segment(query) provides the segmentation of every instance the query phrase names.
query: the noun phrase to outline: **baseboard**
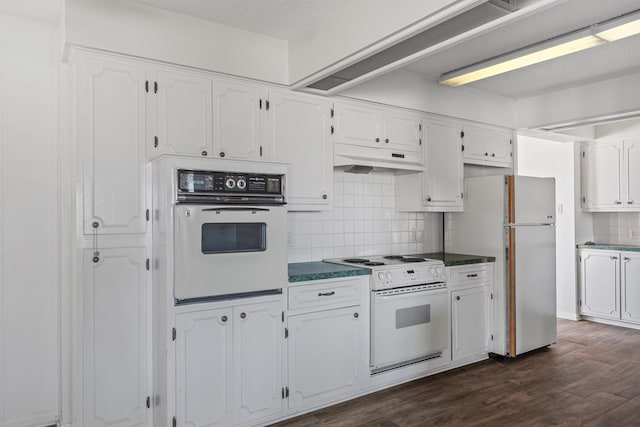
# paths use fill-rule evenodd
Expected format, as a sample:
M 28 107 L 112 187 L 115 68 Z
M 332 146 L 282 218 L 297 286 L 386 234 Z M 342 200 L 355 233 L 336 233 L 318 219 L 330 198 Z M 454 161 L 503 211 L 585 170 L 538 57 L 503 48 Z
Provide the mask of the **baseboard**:
M 576 321 L 581 319 L 581 318 L 577 313 L 565 312 L 558 311 L 556 314 L 557 317 L 560 318 L 568 320 L 572 320 Z

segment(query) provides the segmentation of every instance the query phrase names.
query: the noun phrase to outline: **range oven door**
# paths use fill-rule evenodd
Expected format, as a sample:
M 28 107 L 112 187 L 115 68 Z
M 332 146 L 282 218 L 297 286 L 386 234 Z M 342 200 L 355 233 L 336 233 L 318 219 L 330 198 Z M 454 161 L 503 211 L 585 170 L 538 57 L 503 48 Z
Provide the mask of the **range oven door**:
M 281 206 L 218 206 L 187 204 L 175 205 L 174 218 L 174 297 L 180 302 L 201 298 L 242 294 L 283 288 L 287 280 L 286 217 L 286 209 Z
M 395 367 L 429 358 L 438 356 L 449 347 L 449 325 L 448 294 L 446 289 L 411 291 L 410 287 L 399 293 L 392 293 L 388 291 L 372 291 L 372 305 L 371 356 L 372 374 Z

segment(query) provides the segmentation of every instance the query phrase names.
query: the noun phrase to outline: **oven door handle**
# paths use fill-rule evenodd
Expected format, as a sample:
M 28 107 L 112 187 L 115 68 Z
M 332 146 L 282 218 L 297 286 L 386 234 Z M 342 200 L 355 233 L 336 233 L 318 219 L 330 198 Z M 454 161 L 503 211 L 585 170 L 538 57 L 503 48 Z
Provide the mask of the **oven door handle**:
M 214 211 L 217 213 L 219 213 L 223 211 L 230 212 L 242 212 L 251 211 L 255 213 L 257 211 L 264 211 L 268 212 L 271 210 L 267 208 L 245 207 L 217 207 L 215 208 L 208 208 L 202 209 L 203 212 L 207 212 Z

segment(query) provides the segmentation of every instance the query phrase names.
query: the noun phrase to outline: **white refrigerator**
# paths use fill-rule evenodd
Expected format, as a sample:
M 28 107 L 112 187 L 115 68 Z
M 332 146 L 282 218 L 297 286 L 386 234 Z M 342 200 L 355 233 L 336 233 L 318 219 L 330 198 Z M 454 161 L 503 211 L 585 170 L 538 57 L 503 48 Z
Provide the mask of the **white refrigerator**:
M 447 214 L 445 241 L 446 252 L 479 254 L 496 257 L 493 292 L 494 316 L 491 328 L 493 338 L 491 352 L 512 357 L 555 343 L 557 337 L 556 318 L 555 185 L 555 179 L 508 175 L 465 178 L 464 212 Z

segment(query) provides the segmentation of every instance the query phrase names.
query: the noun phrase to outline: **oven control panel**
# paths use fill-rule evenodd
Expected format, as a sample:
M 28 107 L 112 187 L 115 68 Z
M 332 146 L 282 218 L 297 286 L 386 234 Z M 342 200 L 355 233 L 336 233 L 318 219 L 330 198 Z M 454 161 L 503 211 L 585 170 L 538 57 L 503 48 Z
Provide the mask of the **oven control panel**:
M 410 286 L 419 284 L 442 283 L 446 282 L 446 277 L 444 265 L 431 266 L 423 265 L 402 265 L 382 269 L 374 271 L 371 276 L 371 285 L 373 290 L 385 289 L 404 286 Z
M 179 169 L 177 173 L 177 200 L 181 202 L 217 202 L 222 203 L 245 202 L 249 203 L 253 201 L 284 203 L 284 196 L 285 192 L 283 175 L 258 174 L 254 173 L 193 170 Z

